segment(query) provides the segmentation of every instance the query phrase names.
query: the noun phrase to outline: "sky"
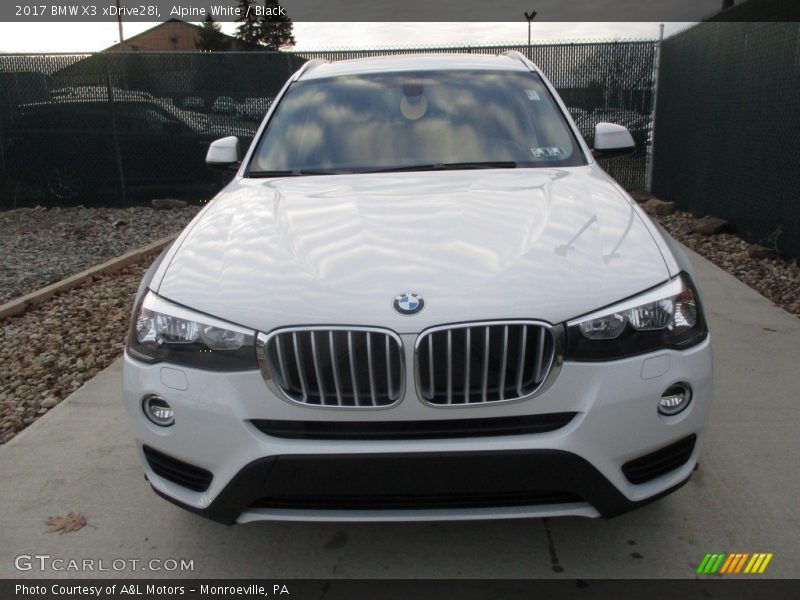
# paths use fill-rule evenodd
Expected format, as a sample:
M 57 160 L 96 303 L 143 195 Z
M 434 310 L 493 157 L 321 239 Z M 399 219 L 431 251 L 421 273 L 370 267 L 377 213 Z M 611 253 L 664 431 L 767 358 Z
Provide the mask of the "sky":
M 522 21 L 515 23 L 444 23 L 440 22 L 388 23 L 325 23 L 295 22 L 294 33 L 297 43 L 296 50 L 350 49 L 455 45 L 485 45 L 527 42 L 527 22 Z M 117 24 L 113 22 L 71 23 L 17 23 L 1 22 L 0 27 L 0 52 L 87 52 L 98 51 L 117 43 L 119 39 Z M 635 22 L 610 23 L 596 22 L 573 23 L 534 22 L 531 29 L 532 41 L 573 40 L 654 39 L 659 35 L 659 23 Z M 126 39 L 158 23 L 123 23 L 123 34 Z M 665 38 L 685 28 L 692 23 L 665 23 Z M 233 33 L 236 23 L 222 23 L 223 31 Z

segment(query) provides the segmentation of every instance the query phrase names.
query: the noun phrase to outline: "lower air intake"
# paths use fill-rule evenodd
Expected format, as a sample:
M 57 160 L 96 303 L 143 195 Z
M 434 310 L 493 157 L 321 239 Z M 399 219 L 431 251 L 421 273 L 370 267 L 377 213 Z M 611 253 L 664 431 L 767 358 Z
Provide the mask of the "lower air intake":
M 625 463 L 622 467 L 623 474 L 632 484 L 642 484 L 657 478 L 674 470 L 688 462 L 694 450 L 697 436 L 693 434 L 656 451 Z
M 144 446 L 143 451 L 148 464 L 155 474 L 165 479 L 189 489 L 198 492 L 206 491 L 210 485 L 213 477 L 212 473 L 206 470 L 166 455 L 148 446 Z

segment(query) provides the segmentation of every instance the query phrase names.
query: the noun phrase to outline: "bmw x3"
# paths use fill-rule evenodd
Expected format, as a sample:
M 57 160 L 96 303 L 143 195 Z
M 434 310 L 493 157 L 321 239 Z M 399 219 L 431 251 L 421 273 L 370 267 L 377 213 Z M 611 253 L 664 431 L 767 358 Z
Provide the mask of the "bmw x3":
M 208 148 L 207 165 L 236 172 L 231 182 L 205 207 L 147 273 L 137 294 L 124 360 L 124 403 L 149 483 L 160 496 L 195 513 L 229 524 L 263 520 L 428 520 L 559 516 L 611 517 L 673 492 L 689 479 L 701 449 L 712 393 L 711 344 L 692 267 L 679 246 L 598 166 L 597 159 L 632 152 L 633 139 L 624 126 L 598 123 L 590 148 L 546 75 L 519 53 L 499 55 L 396 56 L 329 63 L 309 61 L 283 86 L 244 156 L 235 137 L 219 139 Z

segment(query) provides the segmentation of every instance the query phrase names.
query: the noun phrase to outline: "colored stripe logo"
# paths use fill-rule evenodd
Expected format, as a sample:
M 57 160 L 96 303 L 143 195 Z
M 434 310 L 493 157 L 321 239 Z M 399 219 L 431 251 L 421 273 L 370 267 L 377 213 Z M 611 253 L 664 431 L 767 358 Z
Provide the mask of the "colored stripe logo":
M 773 557 L 773 553 L 707 553 L 704 557 L 697 569 L 697 574 L 760 574 L 765 572 L 767 566 Z

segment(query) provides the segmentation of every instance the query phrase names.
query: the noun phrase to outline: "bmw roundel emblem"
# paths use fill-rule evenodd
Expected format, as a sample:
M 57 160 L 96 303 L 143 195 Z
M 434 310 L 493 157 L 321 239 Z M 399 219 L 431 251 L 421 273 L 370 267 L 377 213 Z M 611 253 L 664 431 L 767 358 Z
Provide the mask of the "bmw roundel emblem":
M 394 309 L 399 313 L 405 315 L 412 315 L 421 311 L 425 305 L 424 299 L 415 293 L 405 292 L 395 297 L 393 304 Z

